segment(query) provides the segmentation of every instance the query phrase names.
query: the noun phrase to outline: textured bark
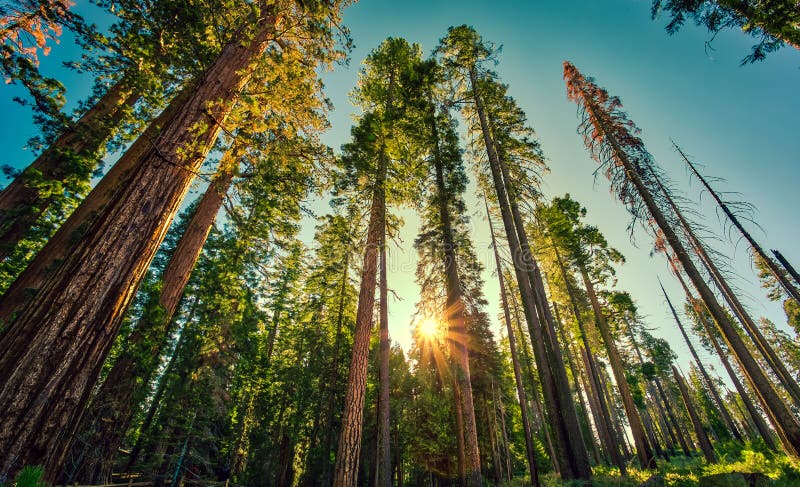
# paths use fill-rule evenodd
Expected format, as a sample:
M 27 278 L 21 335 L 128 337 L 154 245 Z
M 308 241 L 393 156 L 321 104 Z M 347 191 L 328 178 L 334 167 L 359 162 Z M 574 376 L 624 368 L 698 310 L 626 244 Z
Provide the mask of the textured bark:
M 737 392 L 740 396 L 745 407 L 749 415 L 759 432 L 766 445 L 771 449 L 777 451 L 777 446 L 774 440 L 772 433 L 753 402 L 728 358 L 728 353 L 721 346 L 717 338 L 716 331 L 711 324 L 707 322 L 704 316 L 703 311 L 697 301 L 693 296 L 680 274 L 677 268 L 673 266 L 673 271 L 680 283 L 697 316 L 698 320 L 703 327 L 709 340 L 723 365 Z
M 499 280 L 501 299 L 509 343 L 509 347 L 514 371 L 515 383 L 521 411 L 521 417 L 526 445 L 526 452 L 529 470 L 533 485 L 538 487 L 540 483 L 535 455 L 535 446 L 532 439 L 530 424 L 526 405 L 528 404 L 522 380 L 522 374 L 517 352 L 516 341 L 514 334 L 503 274 L 500 256 L 497 248 L 492 221 L 488 208 L 488 202 L 486 202 L 487 217 L 489 224 L 491 240 L 494 253 L 496 268 Z
M 70 254 L 95 220 L 142 163 L 143 157 L 152 147 L 153 141 L 158 139 L 163 128 L 167 126 L 188 100 L 192 90 L 186 89 L 175 97 L 172 101 L 112 167 L 55 233 L 0 298 L 0 321 L 8 323 L 34 298 L 36 294 Z
M 377 264 L 379 249 L 385 227 L 383 219 L 385 199 L 385 183 L 387 164 L 385 157 L 381 157 L 373 194 L 364 256 L 353 343 L 353 347 L 342 418 L 342 430 L 340 435 L 333 483 L 334 487 L 353 487 L 357 486 L 361 445 L 364 402 L 369 355 L 369 345 L 373 316 L 377 275 Z
M 702 423 L 699 415 L 695 408 L 690 396 L 687 385 L 675 366 L 672 365 L 673 374 L 681 394 L 684 404 L 689 416 L 702 452 L 707 462 L 712 463 L 716 463 L 716 455 Z
M 663 233 L 666 240 L 705 304 L 732 352 L 741 365 L 742 370 L 753 386 L 778 432 L 784 447 L 791 456 L 798 457 L 800 453 L 800 423 L 780 397 L 766 375 L 748 349 L 737 330 L 729 320 L 724 310 L 705 281 L 672 227 L 642 180 L 639 172 L 615 138 L 606 128 L 602 119 L 597 116 L 596 108 L 590 100 L 586 98 L 586 106 L 596 126 L 605 136 L 614 153 L 616 161 L 622 165 L 628 178 L 642 199 L 649 213 Z
M 389 366 L 390 345 L 388 325 L 388 295 L 385 228 L 381 235 L 380 264 L 380 274 L 379 285 L 380 289 L 379 350 L 379 395 L 378 426 L 377 477 L 377 487 L 391 487 L 392 483 L 390 425 L 390 399 Z M 386 221 L 384 213 L 383 220 Z
M 463 430 L 465 449 L 465 479 L 467 487 L 478 487 L 482 486 L 480 460 L 470 372 L 469 355 L 470 334 L 466 324 L 460 279 L 457 271 L 456 247 L 448 201 L 448 190 L 445 184 L 444 170 L 439 147 L 438 129 L 435 124 L 435 117 L 432 117 L 432 125 L 434 145 L 434 157 L 439 215 L 442 228 L 444 265 L 447 297 L 444 313 L 448 326 L 447 335 L 451 350 L 454 354 L 456 369 L 454 373 L 460 392 L 463 417 Z
M 662 285 L 661 287 L 662 291 L 672 314 L 696 364 L 704 381 L 709 389 L 713 399 L 717 405 L 725 423 L 729 430 L 736 440 L 740 441 L 744 441 L 742 436 L 732 418 L 719 393 L 717 388 L 700 359 L 694 347 L 667 294 Z
M 636 452 L 642 467 L 646 469 L 651 469 L 655 467 L 655 459 L 650 445 L 647 439 L 645 429 L 631 393 L 620 354 L 602 310 L 594 289 L 594 285 L 591 280 L 585 267 L 581 266 L 580 271 L 595 317 L 595 323 L 604 342 L 613 374 L 622 399 L 636 448 Z
M 29 166 L 0 193 L 0 259 L 6 258 L 55 199 L 57 193 L 40 192 L 38 188 L 42 185 L 48 188 L 54 184 L 59 184 L 67 177 L 79 171 L 88 182 L 100 156 L 102 146 L 111 136 L 126 114 L 126 109 L 134 105 L 141 96 L 133 90 L 127 78 L 122 78 L 107 90 L 103 96 L 76 121 L 72 124 Z
M 699 172 L 680 148 L 675 146 L 681 156 L 687 164 L 692 172 L 709 192 L 715 201 L 731 223 L 736 228 L 749 244 L 754 253 L 760 257 L 767 266 L 769 270 L 789 295 L 800 304 L 800 290 L 792 284 L 792 283 L 781 270 L 779 266 L 772 260 L 739 221 L 739 220 L 708 182 Z
M 237 39 L 223 48 L 218 58 L 208 69 L 180 111 L 144 155 L 136 173 L 96 220 L 66 260 L 0 338 L 0 384 L 0 409 L 5 410 L 5 419 L 0 429 L 0 451 L 4 452 L 0 469 L 0 476 L 14 473 L 24 464 L 44 464 L 47 479 L 52 480 L 57 474 L 103 362 L 110 349 L 126 309 L 204 159 L 213 146 L 221 128 L 249 77 L 250 65 L 265 49 L 277 20 L 270 8 L 254 26 L 253 37 Z
M 155 315 L 147 312 L 139 322 L 87 411 L 87 431 L 91 432 L 86 441 L 87 445 L 97 453 L 89 456 L 76 478 L 82 481 L 101 484 L 110 482 L 115 458 L 133 418 L 136 406 L 144 399 L 150 379 L 157 369 L 164 342 L 172 332 L 173 317 L 195 264 L 201 252 L 233 178 L 233 164 L 227 155 L 221 162 L 220 171 L 208 186 L 196 208 L 163 273 L 161 292 L 158 298 L 158 306 L 162 312 Z
M 548 412 L 548 420 L 554 427 L 554 445 L 560 473 L 565 479 L 591 479 L 591 473 L 586 450 L 582 441 L 576 413 L 569 389 L 563 362 L 546 322 L 549 308 L 535 289 L 530 274 L 536 272 L 531 267 L 530 251 L 525 252 L 521 244 L 521 235 L 514 219 L 497 151 L 492 138 L 486 111 L 477 86 L 477 69 L 472 65 L 469 72 L 473 98 L 475 102 L 492 175 L 493 182 L 513 260 L 515 273 L 522 299 L 523 309 L 531 336 L 534 354 Z

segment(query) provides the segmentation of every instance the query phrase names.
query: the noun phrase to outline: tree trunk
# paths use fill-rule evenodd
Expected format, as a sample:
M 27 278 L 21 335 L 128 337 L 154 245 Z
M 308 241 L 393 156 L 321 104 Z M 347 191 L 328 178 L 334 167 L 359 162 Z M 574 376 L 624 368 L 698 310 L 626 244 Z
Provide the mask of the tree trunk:
M 627 476 L 627 469 L 625 461 L 621 455 L 618 446 L 620 439 L 616 437 L 615 431 L 610 424 L 610 413 L 608 405 L 605 400 L 605 395 L 600 393 L 601 387 L 599 380 L 596 361 L 592 355 L 587 333 L 581 315 L 574 289 L 559 251 L 553 241 L 553 246 L 558 266 L 565 284 L 574 316 L 578 325 L 587 364 L 587 370 L 589 374 L 590 384 L 600 410 L 594 419 L 599 420 L 598 429 L 601 438 L 605 437 L 606 448 L 614 465 L 620 469 L 621 475 Z
M 681 393 L 685 407 L 688 413 L 702 452 L 707 462 L 712 463 L 716 463 L 716 455 L 709 439 L 698 414 L 690 397 L 687 385 L 675 366 L 673 364 L 672 368 L 674 377 Z
M 1 373 L 0 408 L 5 411 L 5 419 L 0 429 L 0 451 L 6 452 L 0 468 L 0 475 L 12 475 L 24 464 L 43 464 L 49 481 L 58 475 L 67 447 L 78 425 L 90 393 L 112 344 L 126 309 L 206 155 L 211 149 L 221 128 L 249 77 L 251 62 L 264 51 L 278 18 L 269 9 L 258 21 L 252 39 L 240 38 L 225 46 L 217 59 L 209 68 L 187 102 L 142 159 L 140 168 L 97 220 L 59 269 L 0 337 L 0 369 Z
M 603 132 L 614 152 L 616 160 L 623 166 L 627 177 L 643 200 L 645 205 L 688 275 L 701 297 L 734 355 L 740 363 L 743 371 L 765 405 L 766 410 L 778 432 L 784 447 L 789 454 L 794 457 L 800 456 L 800 424 L 772 386 L 771 382 L 747 348 L 743 340 L 708 286 L 672 227 L 642 180 L 638 171 L 613 135 L 606 129 L 603 121 L 597 115 L 593 103 L 587 100 L 586 105 L 598 129 Z
M 141 164 L 143 157 L 152 147 L 153 141 L 158 139 L 163 128 L 168 125 L 185 104 L 191 94 L 191 89 L 185 89 L 180 92 L 111 168 L 55 233 L 0 298 L 0 320 L 5 323 L 10 323 L 14 318 L 33 298 L 71 253 L 93 222 L 114 198 L 118 191 Z
M 444 264 L 447 296 L 444 313 L 448 324 L 447 338 L 455 357 L 456 368 L 454 372 L 461 394 L 464 430 L 466 487 L 478 487 L 482 485 L 476 422 L 475 418 L 469 361 L 470 334 L 466 324 L 460 279 L 457 271 L 456 246 L 448 203 L 449 191 L 445 184 L 444 169 L 439 147 L 438 127 L 436 127 L 435 114 L 431 114 L 434 145 L 434 157 L 439 215 L 442 227 Z
M 717 339 L 716 332 L 706 320 L 702 311 L 697 301 L 692 295 L 683 279 L 678 271 L 677 267 L 673 266 L 673 272 L 679 281 L 684 291 L 689 302 L 692 306 L 699 322 L 705 330 L 708 338 L 717 354 L 734 386 L 741 398 L 743 403 L 766 445 L 772 450 L 777 451 L 777 447 L 772 434 L 766 423 L 750 398 L 744 386 L 739 379 L 739 376 L 733 368 L 728 358 L 728 353 L 721 346 Z
M 594 285 L 591 280 L 585 267 L 581 264 L 580 271 L 595 317 L 595 323 L 605 344 L 612 371 L 623 402 L 638 456 L 642 468 L 649 469 L 655 468 L 655 458 L 647 439 L 645 429 L 631 393 L 620 354 L 602 310 L 594 289 Z
M 379 349 L 379 401 L 378 420 L 377 487 L 391 487 L 392 481 L 390 442 L 390 399 L 389 366 L 390 343 L 388 325 L 388 296 L 385 228 L 381 235 L 380 262 L 380 311 L 379 328 L 380 332 Z M 387 221 L 384 213 L 383 222 Z
M 734 214 L 716 192 L 711 187 L 707 180 L 701 175 L 682 150 L 677 145 L 673 144 L 689 167 L 692 172 L 709 192 L 728 219 L 747 241 L 754 253 L 762 259 L 772 274 L 794 300 L 800 304 L 800 290 L 792 284 L 780 268 L 766 253 L 750 234 L 742 225 Z
M 714 282 L 735 315 L 742 324 L 745 330 L 755 344 L 757 349 L 783 385 L 796 405 L 800 405 L 800 387 L 797 382 L 788 371 L 780 358 L 761 332 L 752 318 L 728 284 L 726 280 L 706 251 L 704 245 L 696 235 L 688 221 L 684 218 L 682 212 L 655 174 L 654 178 L 672 210 L 676 215 L 688 238 L 690 243 Z
M 363 413 L 369 354 L 369 346 L 374 307 L 378 255 L 384 229 L 385 182 L 387 169 L 387 162 L 385 155 L 380 158 L 378 172 L 374 188 L 366 243 L 365 248 L 353 343 L 352 356 L 346 391 L 342 422 L 334 476 L 334 487 L 353 487 L 357 485 L 361 447 Z
M 123 77 L 107 90 L 83 116 L 73 123 L 29 166 L 0 193 L 0 260 L 5 259 L 25 236 L 38 219 L 62 191 L 50 191 L 60 186 L 65 179 L 78 173 L 79 179 L 88 182 L 100 158 L 103 144 L 109 139 L 126 114 L 126 108 L 133 106 L 141 96 L 130 86 L 128 79 Z M 45 188 L 44 192 L 40 191 L 41 186 Z
M 529 261 L 525 260 L 518 230 L 513 218 L 497 152 L 492 138 L 485 108 L 478 90 L 476 69 L 473 65 L 470 69 L 470 77 L 472 92 L 480 122 L 497 198 L 501 211 L 502 218 L 514 263 L 514 268 L 522 299 L 523 309 L 531 336 L 532 345 L 550 422 L 554 426 L 556 458 L 562 476 L 566 479 L 591 479 L 591 473 L 587 453 L 582 441 L 576 413 L 567 382 L 563 362 L 553 356 L 553 343 L 546 331 L 545 316 L 537 315 L 537 311 L 544 313 L 546 306 L 542 307 L 541 302 L 537 303 L 537 298 L 529 276 Z M 526 255 L 530 260 L 530 251 Z M 559 371 L 554 373 L 552 367 Z
M 533 443 L 527 408 L 527 400 L 523 385 L 521 369 L 517 353 L 516 344 L 506 292 L 502 269 L 501 261 L 497 247 L 491 218 L 488 208 L 488 203 L 485 199 L 487 218 L 489 222 L 490 233 L 491 239 L 499 281 L 502 307 L 506 324 L 510 351 L 514 371 L 515 383 L 518 397 L 521 409 L 521 417 L 523 428 L 523 432 L 526 444 L 526 451 L 529 470 L 533 485 L 538 487 L 540 483 L 535 455 L 535 447 Z
M 716 386 L 700 360 L 696 351 L 667 294 L 662 285 L 661 288 L 672 314 L 696 364 L 704 381 L 709 389 L 723 419 L 731 433 L 737 441 L 745 441 L 735 424 L 728 410 L 719 394 Z
M 777 250 L 771 250 L 774 256 L 794 280 L 796 285 L 800 287 L 800 274 L 782 254 L 782 253 Z

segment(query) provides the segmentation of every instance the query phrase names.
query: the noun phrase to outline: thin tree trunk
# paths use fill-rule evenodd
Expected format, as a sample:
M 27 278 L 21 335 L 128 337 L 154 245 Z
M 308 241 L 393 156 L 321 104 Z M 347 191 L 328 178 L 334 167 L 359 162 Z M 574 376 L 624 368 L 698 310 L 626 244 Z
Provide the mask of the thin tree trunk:
M 108 89 L 104 95 L 76 121 L 69 126 L 44 152 L 0 193 L 0 260 L 7 257 L 54 200 L 59 192 L 39 191 L 43 184 L 49 191 L 54 184 L 60 184 L 80 166 L 80 177 L 88 181 L 100 158 L 102 146 L 111 136 L 127 112 L 126 108 L 132 107 L 141 97 L 130 84 L 128 79 L 123 77 Z
M 712 463 L 716 463 L 716 455 L 698 414 L 690 397 L 687 385 L 675 366 L 673 364 L 672 368 L 674 377 L 682 396 L 685 407 L 688 413 L 702 452 L 707 462 Z
M 434 144 L 434 166 L 436 178 L 438 210 L 442 228 L 444 264 L 447 296 L 444 313 L 448 326 L 447 338 L 455 357 L 456 368 L 454 372 L 461 394 L 464 432 L 466 483 L 467 487 L 480 487 L 481 483 L 480 459 L 470 374 L 469 354 L 470 334 L 466 323 L 460 278 L 458 272 L 455 240 L 448 201 L 449 192 L 446 186 L 442 157 L 440 153 L 439 136 L 433 105 L 431 105 L 430 121 Z
M 737 330 L 729 320 L 724 310 L 705 281 L 672 227 L 642 180 L 638 171 L 613 135 L 607 130 L 603 121 L 597 116 L 594 104 L 586 97 L 586 106 L 595 122 L 596 128 L 603 132 L 614 152 L 616 160 L 623 166 L 627 177 L 643 200 L 645 205 L 666 239 L 687 274 L 697 290 L 734 355 L 740 363 L 744 373 L 765 405 L 766 410 L 778 432 L 784 447 L 789 454 L 794 457 L 800 456 L 800 424 L 773 387 L 770 380 L 747 348 Z
M 715 201 L 728 219 L 747 241 L 754 253 L 762 259 L 772 274 L 784 288 L 789 295 L 800 304 L 800 290 L 792 284 L 779 267 L 766 253 L 739 221 L 739 220 L 720 197 L 713 189 L 708 182 L 699 172 L 694 165 L 685 154 L 682 149 L 673 143 L 674 146 L 689 167 L 692 172 L 709 192 Z
M 744 386 L 741 382 L 737 373 L 733 368 L 728 358 L 727 352 L 723 350 L 717 338 L 715 331 L 709 323 L 707 323 L 702 310 L 678 271 L 677 267 L 673 266 L 673 273 L 677 278 L 681 285 L 689 302 L 692 306 L 699 322 L 703 327 L 709 340 L 717 354 L 748 412 L 766 445 L 772 450 L 777 451 L 777 446 L 775 442 L 771 431 L 752 401 Z
M 553 246 L 557 263 L 566 286 L 573 314 L 577 322 L 588 367 L 590 384 L 600 409 L 595 419 L 599 420 L 598 429 L 601 438 L 605 437 L 606 447 L 613 464 L 619 468 L 621 475 L 627 476 L 627 468 L 617 446 L 620 440 L 616 436 L 615 430 L 610 426 L 610 411 L 605 399 L 605 395 L 600 393 L 601 386 L 599 380 L 596 363 L 591 353 L 591 349 L 586 331 L 572 284 L 558 249 L 553 241 Z
M 729 412 L 718 392 L 717 388 L 701 361 L 696 351 L 667 294 L 662 285 L 661 288 L 672 314 L 696 364 L 704 381 L 709 389 L 722 417 L 731 433 L 737 441 L 744 441 Z
M 782 253 L 777 250 L 770 250 L 779 262 L 793 278 L 797 286 L 800 286 L 800 274 L 782 254 Z
M 533 485 L 538 487 L 540 483 L 535 455 L 535 447 L 533 443 L 527 408 L 527 400 L 522 380 L 522 374 L 517 352 L 516 341 L 514 334 L 503 275 L 500 256 L 497 248 L 492 221 L 488 208 L 488 203 L 484 198 L 489 224 L 491 239 L 499 282 L 501 298 L 509 343 L 509 347 L 513 365 L 516 388 L 521 410 L 521 416 L 525 440 L 528 465 Z
M 658 177 L 654 175 L 655 180 L 668 203 L 680 222 L 693 248 L 737 318 L 742 324 L 745 330 L 755 344 L 756 348 L 763 357 L 776 376 L 783 385 L 796 405 L 800 405 L 800 387 L 797 382 L 788 371 L 780 358 L 761 332 L 752 318 L 728 284 L 726 279 L 719 270 L 711 257 L 707 253 L 703 244 L 695 234 L 690 224 L 684 217 L 680 209 L 675 203 L 671 196 L 661 183 Z
M 388 296 L 385 228 L 381 235 L 380 262 L 380 310 L 379 329 L 380 333 L 379 346 L 379 394 L 378 427 L 378 444 L 376 465 L 377 469 L 377 487 L 391 487 L 392 479 L 390 441 L 390 404 L 389 363 L 390 345 L 388 325 Z M 383 221 L 386 221 L 384 204 L 384 212 Z
M 581 440 L 577 417 L 570 393 L 562 361 L 553 357 L 553 344 L 546 329 L 546 316 L 541 316 L 547 306 L 542 306 L 538 301 L 528 273 L 530 253 L 523 254 L 518 228 L 514 221 L 498 155 L 492 138 L 485 108 L 477 86 L 477 72 L 475 66 L 470 66 L 470 77 L 472 92 L 480 122 L 497 198 L 512 257 L 523 305 L 523 309 L 529 329 L 535 357 L 550 422 L 554 427 L 555 435 L 554 442 L 561 475 L 567 479 L 591 479 L 591 474 L 586 449 Z M 559 372 L 553 372 L 554 366 Z
M 0 298 L 0 320 L 9 324 L 19 312 L 31 301 L 46 282 L 73 251 L 93 222 L 114 198 L 118 191 L 142 163 L 143 156 L 152 148 L 153 141 L 158 139 L 163 128 L 167 127 L 191 96 L 191 89 L 185 89 L 180 92 L 111 168 L 48 241 Z
M 5 419 L 0 429 L 0 451 L 6 452 L 0 468 L 0 476 L 13 474 L 24 464 L 44 464 L 46 478 L 52 480 L 61 470 L 61 465 L 103 362 L 110 349 L 126 309 L 206 155 L 211 149 L 221 128 L 249 77 L 251 62 L 265 50 L 278 19 L 268 7 L 256 24 L 252 39 L 239 38 L 224 47 L 216 61 L 211 65 L 183 108 L 143 158 L 139 171 L 93 224 L 74 251 L 0 338 L 0 384 L 0 409 L 5 410 Z
M 625 408 L 634 441 L 636 446 L 636 450 L 641 466 L 646 469 L 651 469 L 655 467 L 655 459 L 647 439 L 645 429 L 631 393 L 620 354 L 602 310 L 594 289 L 594 285 L 591 280 L 585 267 L 581 264 L 580 271 L 595 317 L 595 323 L 605 344 L 605 348 L 608 353 L 611 368 Z

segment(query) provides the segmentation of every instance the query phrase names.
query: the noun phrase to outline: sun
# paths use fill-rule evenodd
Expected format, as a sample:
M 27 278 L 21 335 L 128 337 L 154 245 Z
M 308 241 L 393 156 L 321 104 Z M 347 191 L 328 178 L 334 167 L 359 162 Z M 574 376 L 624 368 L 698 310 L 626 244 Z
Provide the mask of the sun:
M 417 332 L 421 338 L 430 340 L 435 338 L 441 331 L 438 321 L 432 318 L 426 318 L 417 324 Z

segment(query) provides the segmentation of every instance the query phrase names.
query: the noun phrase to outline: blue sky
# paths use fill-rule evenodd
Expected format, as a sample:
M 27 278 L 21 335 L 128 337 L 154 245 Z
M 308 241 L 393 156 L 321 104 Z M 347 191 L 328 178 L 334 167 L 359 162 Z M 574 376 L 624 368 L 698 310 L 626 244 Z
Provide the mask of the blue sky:
M 696 201 L 710 228 L 721 229 L 714 207 L 687 174 L 670 145 L 670 137 L 703 164 L 707 173 L 728 179 L 717 185 L 720 190 L 735 191 L 758 208 L 756 218 L 763 230 L 751 228 L 766 248 L 778 248 L 792 261 L 800 265 L 800 228 L 795 211 L 800 205 L 797 188 L 800 177 L 800 140 L 795 119 L 800 110 L 800 53 L 788 48 L 769 56 L 766 62 L 740 67 L 739 60 L 746 55 L 753 40 L 734 30 L 717 35 L 710 50 L 705 48 L 709 33 L 689 25 L 672 38 L 663 31 L 663 22 L 650 22 L 648 0 L 576 1 L 409 1 L 367 0 L 351 6 L 344 16 L 356 45 L 350 65 L 325 74 L 326 92 L 337 108 L 331 115 L 332 127 L 323 140 L 336 149 L 347 140 L 354 110 L 347 97 L 355 83 L 361 59 L 387 36 L 404 37 L 430 52 L 450 25 L 470 24 L 487 39 L 504 46 L 497 71 L 529 118 L 545 151 L 551 171 L 544 179 L 543 190 L 548 197 L 569 193 L 588 208 L 588 218 L 628 260 L 619 270 L 619 288 L 630 291 L 656 334 L 670 340 L 684 368 L 689 357 L 658 290 L 656 277 L 660 275 L 674 300 L 680 302 L 681 293 L 660 256 L 650 257 L 650 238 L 638 231 L 635 246 L 630 243 L 626 229 L 630 217 L 609 193 L 607 181 L 592 176 L 595 167 L 576 132 L 576 106 L 566 99 L 560 64 L 567 58 L 622 100 L 630 117 L 642 130 L 642 138 L 653 156 L 691 200 Z M 407 209 L 398 209 L 408 222 L 402 233 L 403 244 L 390 250 L 392 269 L 388 282 L 402 300 L 390 304 L 390 333 L 406 349 L 410 342 L 409 326 L 418 291 L 413 279 L 415 256 L 411 246 L 417 230 L 418 219 Z M 14 86 L 1 86 L 0 108 L 5 126 L 0 133 L 0 163 L 24 167 L 32 158 L 23 148 L 26 140 L 35 133 L 28 112 L 9 101 L 17 92 Z M 736 283 L 751 297 L 745 299 L 755 315 L 766 315 L 781 325 L 786 321 L 777 305 L 767 302 L 756 284 L 745 247 L 724 240 L 716 244 L 740 277 Z M 57 68 L 59 59 L 73 55 L 75 48 L 67 37 L 43 63 L 43 69 L 63 77 L 72 104 L 90 92 L 90 81 Z M 481 260 L 491 270 L 488 231 L 476 194 L 467 196 L 473 216 L 473 238 Z M 496 278 L 487 270 L 484 276 L 492 317 L 499 313 Z

